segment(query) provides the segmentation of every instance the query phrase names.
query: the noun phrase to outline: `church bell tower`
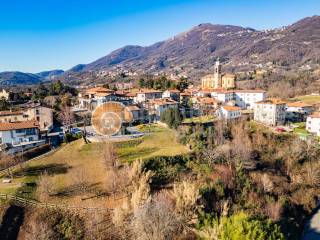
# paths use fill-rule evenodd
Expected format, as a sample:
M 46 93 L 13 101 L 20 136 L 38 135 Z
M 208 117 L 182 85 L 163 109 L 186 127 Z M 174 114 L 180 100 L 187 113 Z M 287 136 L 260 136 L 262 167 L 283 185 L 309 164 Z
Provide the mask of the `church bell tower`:
M 215 61 L 214 72 L 214 82 L 215 88 L 221 88 L 222 86 L 222 82 L 221 69 L 220 58 L 217 58 L 216 63 Z

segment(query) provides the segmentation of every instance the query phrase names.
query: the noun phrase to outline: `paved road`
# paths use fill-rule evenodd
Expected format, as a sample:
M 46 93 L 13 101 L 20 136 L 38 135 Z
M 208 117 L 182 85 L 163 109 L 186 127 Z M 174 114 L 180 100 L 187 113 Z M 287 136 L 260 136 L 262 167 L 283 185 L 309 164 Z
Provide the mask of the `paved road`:
M 302 239 L 303 240 L 320 240 L 320 208 L 318 208 L 317 212 L 314 214 L 307 224 L 305 229 L 305 233 Z

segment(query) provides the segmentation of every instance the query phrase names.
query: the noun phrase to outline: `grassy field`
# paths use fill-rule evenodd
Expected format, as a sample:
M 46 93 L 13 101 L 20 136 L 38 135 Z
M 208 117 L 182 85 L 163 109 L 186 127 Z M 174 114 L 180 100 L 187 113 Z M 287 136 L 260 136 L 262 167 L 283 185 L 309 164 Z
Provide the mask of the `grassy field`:
M 15 194 L 19 196 L 41 200 L 36 190 L 39 177 L 45 173 L 45 178 L 50 178 L 55 188 L 58 193 L 50 197 L 49 202 L 58 203 L 65 203 L 70 205 L 101 206 L 105 206 L 112 207 L 114 203 L 108 197 L 99 197 L 104 191 L 104 187 L 108 180 L 105 168 L 102 161 L 103 157 L 103 143 L 98 143 L 84 144 L 83 140 L 81 139 L 64 146 L 59 150 L 51 155 L 43 158 L 26 163 L 22 168 L 18 166 L 14 169 L 14 178 L 12 183 L 8 184 L 2 183 L 2 179 L 0 179 L 0 193 Z M 138 159 L 145 159 L 154 156 L 171 156 L 188 152 L 187 148 L 177 142 L 176 138 L 175 131 L 156 125 L 140 125 L 139 130 L 146 133 L 144 137 L 125 142 L 120 142 L 116 144 L 117 153 L 121 161 L 128 162 Z M 87 189 L 85 193 L 79 192 L 75 186 L 78 178 L 85 180 Z
M 306 95 L 302 96 L 300 96 L 293 99 L 296 101 L 301 101 L 307 104 L 315 105 L 316 104 L 320 104 L 320 96 Z
M 59 200 L 60 202 L 65 200 L 69 202 L 71 198 L 74 203 L 81 202 L 81 195 L 74 189 L 75 178 L 84 178 L 88 189 L 89 196 L 90 192 L 95 193 L 103 188 L 103 184 L 106 180 L 103 165 L 101 160 L 102 156 L 101 145 L 97 144 L 93 144 L 85 145 L 81 139 L 66 145 L 61 149 L 51 155 L 38 160 L 32 161 L 25 164 L 22 169 L 20 167 L 16 167 L 14 171 L 14 181 L 10 184 L 0 183 L 0 188 L 2 193 L 6 193 L 15 194 L 19 196 L 38 199 L 36 192 L 36 184 L 40 175 L 47 173 L 49 178 L 51 178 L 59 194 L 50 200 L 55 201 Z M 83 176 L 79 176 L 79 171 Z
M 187 123 L 205 123 L 214 121 L 216 119 L 215 117 L 211 115 L 206 115 L 208 116 L 204 116 L 196 117 L 183 119 L 185 120 L 182 122 Z
M 158 125 L 141 125 L 137 127 L 141 132 L 145 132 L 147 134 L 140 140 L 133 140 L 129 142 L 121 144 L 118 148 L 118 155 L 122 161 L 132 161 L 138 159 L 144 159 L 155 156 L 172 156 L 187 153 L 189 148 L 180 144 L 177 140 L 175 131 L 167 128 L 162 127 Z

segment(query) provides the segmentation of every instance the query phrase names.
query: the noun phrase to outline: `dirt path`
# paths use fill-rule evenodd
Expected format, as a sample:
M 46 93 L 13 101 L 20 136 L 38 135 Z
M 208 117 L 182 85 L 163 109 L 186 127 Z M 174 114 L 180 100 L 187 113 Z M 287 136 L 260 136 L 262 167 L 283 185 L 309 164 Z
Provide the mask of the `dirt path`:
M 18 206 L 12 205 L 6 210 L 6 213 L 4 214 L 2 222 L 0 226 L 0 239 L 3 240 L 16 240 L 18 236 L 21 224 L 22 225 L 23 224 L 25 211 L 24 212 L 24 208 Z

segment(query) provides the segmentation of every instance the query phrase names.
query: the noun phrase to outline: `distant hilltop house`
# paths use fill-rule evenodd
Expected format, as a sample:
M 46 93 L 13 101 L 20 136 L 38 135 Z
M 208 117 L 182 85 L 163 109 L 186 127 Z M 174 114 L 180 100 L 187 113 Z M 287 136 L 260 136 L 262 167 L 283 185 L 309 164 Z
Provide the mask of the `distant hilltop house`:
M 218 58 L 215 64 L 214 68 L 214 72 L 213 74 L 209 74 L 201 78 L 201 85 L 202 89 L 234 89 L 236 86 L 236 76 L 233 74 L 228 73 L 226 74 L 222 74 L 222 67 L 219 58 Z
M 2 89 L 2 91 L 0 93 L 0 99 L 2 99 L 9 100 L 10 96 L 10 92 L 8 92 L 4 89 Z

